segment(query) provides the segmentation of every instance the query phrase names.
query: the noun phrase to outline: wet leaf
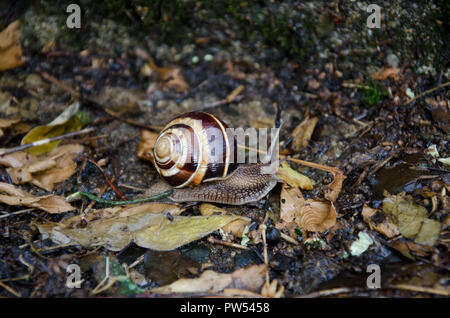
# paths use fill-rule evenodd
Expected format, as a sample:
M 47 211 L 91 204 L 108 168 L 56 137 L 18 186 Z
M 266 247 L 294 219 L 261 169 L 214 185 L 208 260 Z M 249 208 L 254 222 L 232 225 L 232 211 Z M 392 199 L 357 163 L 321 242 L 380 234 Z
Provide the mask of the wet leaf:
M 394 80 L 398 80 L 399 78 L 399 71 L 401 70 L 395 67 L 385 68 L 387 67 L 383 67 L 375 73 L 371 75 L 371 78 L 375 80 L 384 80 L 388 78 L 393 78 Z
M 415 256 L 425 257 L 432 253 L 433 248 L 429 246 L 425 246 L 403 238 L 401 238 L 391 241 L 387 242 L 387 245 L 396 250 L 406 257 L 413 260 Z
M 155 202 L 131 207 L 111 209 L 102 211 L 113 215 L 90 221 L 84 228 L 76 228 L 82 220 L 77 216 L 59 223 L 50 223 L 37 224 L 43 237 L 50 237 L 55 243 L 62 244 L 72 243 L 87 247 L 104 246 L 111 251 L 119 251 L 133 241 L 139 246 L 160 251 L 166 251 L 174 249 L 203 237 L 240 217 L 234 216 L 223 216 L 219 215 L 186 217 L 177 215 L 184 211 L 177 204 L 167 204 Z M 168 217 L 169 212 L 172 217 Z
M 159 79 L 163 88 L 176 91 L 177 93 L 181 93 L 189 89 L 189 85 L 184 77 L 183 73 L 181 68 L 173 66 L 171 67 L 159 67 L 154 63 L 153 59 L 149 58 L 150 63 L 149 64 L 152 69 L 153 70 L 158 73 Z
M 77 102 L 67 108 L 57 117 L 53 121 L 46 125 L 35 127 L 22 139 L 21 145 L 27 144 L 44 139 L 58 136 L 81 129 L 84 124 L 82 117 L 78 112 L 79 108 L 79 103 Z M 27 151 L 32 154 L 37 155 L 43 154 L 48 152 L 55 148 L 60 142 L 59 140 L 40 146 L 31 147 Z
M 370 228 L 375 230 L 391 239 L 401 234 L 400 233 L 397 226 L 392 222 L 391 218 L 382 212 L 376 209 L 371 208 L 365 204 L 362 211 L 362 215 L 365 221 L 369 224 Z
M 358 236 L 358 240 L 354 241 L 350 247 L 350 251 L 352 256 L 358 256 L 364 253 L 369 247 L 369 246 L 373 244 L 373 240 L 372 239 L 367 233 L 363 232 L 359 232 Z
M 403 192 L 397 195 L 391 195 L 386 192 L 383 202 L 383 211 L 392 217 L 394 221 L 398 226 L 400 233 L 406 238 L 414 239 L 416 243 L 432 246 L 435 244 L 440 233 L 441 226 L 440 222 L 428 218 L 427 211 L 424 207 L 414 203 L 412 196 L 407 195 Z
M 215 294 L 224 292 L 227 289 L 237 289 L 255 292 L 260 289 L 264 282 L 266 273 L 268 268 L 264 263 L 260 265 L 254 265 L 244 268 L 239 269 L 230 274 L 219 273 L 209 270 L 204 272 L 200 277 L 192 279 L 180 279 L 169 285 L 152 289 L 149 293 L 162 294 L 166 294 L 199 293 L 204 293 Z
M 327 190 L 326 191 L 324 197 L 329 200 L 332 202 L 336 202 L 337 199 L 342 188 L 343 180 L 346 178 L 341 171 L 332 173 L 333 175 L 333 181 L 329 184 L 326 185 Z
M 243 217 L 231 222 L 221 228 L 226 232 L 231 233 L 234 237 L 241 238 L 243 237 L 243 233 L 246 226 L 247 226 L 251 223 L 251 219 Z M 214 215 L 225 215 L 230 213 L 225 210 L 208 203 L 202 203 L 199 208 L 200 214 L 204 216 Z
M 77 165 L 73 160 L 77 155 L 83 151 L 84 147 L 80 145 L 70 144 L 55 148 L 50 153 L 38 156 L 35 156 L 24 151 L 14 153 L 2 156 L 0 156 L 0 164 L 8 166 L 7 170 L 14 184 L 19 184 L 30 183 L 35 185 L 48 191 L 52 191 L 56 183 L 61 182 L 72 176 L 75 172 Z
M 10 69 L 23 65 L 24 61 L 22 57 L 22 49 L 20 41 L 20 23 L 18 19 L 10 24 L 0 33 L 0 71 L 4 71 Z
M 138 158 L 152 162 L 153 162 L 154 158 L 153 157 L 153 152 L 154 146 L 159 135 L 158 133 L 152 132 L 148 130 L 141 130 L 141 138 L 139 142 L 137 154 Z
M 61 213 L 74 210 L 75 208 L 65 201 L 65 198 L 60 196 L 54 195 L 46 195 L 38 197 L 32 195 L 18 188 L 13 185 L 6 183 L 0 182 L 0 202 L 13 206 L 22 206 L 33 207 L 45 211 L 49 213 Z
M 288 184 L 292 187 L 299 187 L 300 189 L 309 190 L 313 190 L 313 185 L 310 179 L 306 176 L 298 172 L 290 167 L 288 163 L 284 162 L 283 162 L 277 171 L 277 176 Z
M 312 135 L 315 127 L 319 120 L 317 117 L 310 117 L 308 113 L 304 119 L 292 132 L 290 136 L 293 138 L 289 146 L 294 152 L 299 151 L 303 147 L 307 146 Z
M 306 200 L 302 197 L 300 190 L 297 188 L 291 188 L 283 184 L 281 195 L 280 218 L 283 224 L 278 226 L 278 228 L 285 228 L 291 231 L 294 229 L 293 224 L 294 223 L 303 230 L 314 232 L 325 232 L 336 224 L 336 220 L 337 214 L 333 204 L 329 201 L 322 201 L 310 199 Z

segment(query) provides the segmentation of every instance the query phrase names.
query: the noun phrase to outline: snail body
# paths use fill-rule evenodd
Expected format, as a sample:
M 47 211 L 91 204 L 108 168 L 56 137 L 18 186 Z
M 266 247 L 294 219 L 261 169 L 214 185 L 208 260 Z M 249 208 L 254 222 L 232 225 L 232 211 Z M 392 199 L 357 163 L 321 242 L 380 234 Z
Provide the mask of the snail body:
M 277 179 L 275 175 L 276 166 L 269 169 L 267 164 L 260 163 L 250 164 L 237 164 L 236 159 L 237 146 L 234 139 L 226 133 L 227 125 L 215 116 L 204 112 L 191 112 L 180 115 L 168 123 L 163 129 L 157 139 L 154 149 L 154 163 L 158 172 L 166 183 L 160 183 L 158 191 L 163 191 L 173 187 L 174 191 L 169 198 L 174 201 L 179 202 L 199 201 L 237 205 L 257 201 L 263 197 L 276 185 Z

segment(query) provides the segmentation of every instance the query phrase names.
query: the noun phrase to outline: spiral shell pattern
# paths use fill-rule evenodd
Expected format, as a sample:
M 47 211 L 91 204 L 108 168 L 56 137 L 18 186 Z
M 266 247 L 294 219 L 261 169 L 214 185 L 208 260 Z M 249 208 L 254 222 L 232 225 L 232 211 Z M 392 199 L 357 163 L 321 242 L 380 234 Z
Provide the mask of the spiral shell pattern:
M 192 185 L 197 185 L 201 183 L 224 178 L 236 169 L 235 161 L 229 159 L 235 154 L 234 143 L 230 143 L 226 131 L 227 125 L 213 115 L 202 112 L 190 112 L 177 117 L 167 124 L 158 137 L 154 149 L 155 166 L 159 174 L 172 186 L 176 188 L 180 188 Z

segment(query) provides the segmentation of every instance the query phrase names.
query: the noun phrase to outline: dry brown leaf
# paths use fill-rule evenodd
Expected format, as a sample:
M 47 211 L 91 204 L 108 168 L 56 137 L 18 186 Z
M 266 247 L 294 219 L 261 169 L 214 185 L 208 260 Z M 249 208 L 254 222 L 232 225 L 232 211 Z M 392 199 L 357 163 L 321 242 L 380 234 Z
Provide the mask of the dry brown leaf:
M 430 246 L 425 246 L 403 238 L 400 238 L 395 240 L 387 242 L 387 245 L 396 250 L 409 259 L 413 260 L 415 256 L 425 257 L 431 254 L 434 249 Z
M 61 213 L 74 210 L 75 208 L 71 206 L 68 202 L 66 202 L 64 197 L 59 196 L 55 195 L 47 195 L 39 197 L 34 196 L 10 184 L 6 183 L 0 182 L 0 202 L 13 206 L 24 206 L 33 207 L 45 211 L 49 213 Z
M 245 228 L 247 226 L 251 223 L 251 219 L 243 217 L 241 218 L 229 223 L 222 228 L 225 232 L 230 233 L 235 237 L 242 238 L 242 235 Z M 201 215 L 206 216 L 216 214 L 222 214 L 220 215 L 231 214 L 225 210 L 208 203 L 204 203 L 200 205 L 199 210 Z
M 311 118 L 308 113 L 304 119 L 292 132 L 290 136 L 293 138 L 289 146 L 289 148 L 295 152 L 300 150 L 302 147 L 306 147 L 313 133 L 314 129 L 316 125 L 319 120 L 316 116 Z
M 163 88 L 165 89 L 177 91 L 175 92 L 179 93 L 184 92 L 189 89 L 189 85 L 186 80 L 182 72 L 182 69 L 178 67 L 158 67 L 154 62 L 152 58 L 149 59 L 149 64 L 152 69 L 158 73 L 159 79 Z
M 390 77 L 391 78 L 395 79 L 393 80 L 398 80 L 399 78 L 399 71 L 401 70 L 395 67 L 385 68 L 387 67 L 382 67 L 380 70 L 375 73 L 371 75 L 371 78 L 375 80 L 384 80 Z
M 346 178 L 341 171 L 332 173 L 333 175 L 333 180 L 330 184 L 326 185 L 327 190 L 325 194 L 324 197 L 332 202 L 336 202 L 338 196 L 342 188 L 343 180 Z
M 302 196 L 300 190 L 297 188 L 291 188 L 287 185 L 283 185 L 281 193 L 280 220 L 283 222 L 276 227 L 282 229 L 289 229 L 291 233 L 295 227 L 294 224 L 304 230 L 314 232 L 325 232 L 336 224 L 337 213 L 332 202 L 328 201 L 321 201 L 309 199 L 305 200 Z
M 83 151 L 83 145 L 70 144 L 57 147 L 50 152 L 46 154 L 35 156 L 24 151 L 14 153 L 0 157 L 0 164 L 7 166 L 7 170 L 12 180 L 16 184 L 31 183 L 48 191 L 53 191 L 54 184 L 65 180 L 74 174 L 77 166 L 73 159 L 77 155 Z
M 239 269 L 230 274 L 225 274 L 219 273 L 209 270 L 204 272 L 200 277 L 191 279 L 180 279 L 168 285 L 152 289 L 149 293 L 160 294 L 170 294 L 197 293 L 220 294 L 226 289 L 237 289 L 255 292 L 259 290 L 265 281 L 265 276 L 268 269 L 267 265 L 263 264 L 258 265 L 254 265 L 244 268 Z
M 139 142 L 137 154 L 138 158 L 152 162 L 154 162 L 153 152 L 154 146 L 159 135 L 158 133 L 152 132 L 148 130 L 141 130 L 141 138 Z
M 19 31 L 20 23 L 18 19 L 10 24 L 0 34 L 0 71 L 4 71 L 10 69 L 23 65 L 24 63 L 22 56 L 23 55 L 20 40 L 20 29 Z
M 277 170 L 277 176 L 288 184 L 292 187 L 299 187 L 300 189 L 309 190 L 313 190 L 313 185 L 310 179 L 306 176 L 302 174 L 291 168 L 287 162 L 283 162 L 279 168 Z
M 399 235 L 398 227 L 393 223 L 389 216 L 386 215 L 382 212 L 376 209 L 371 208 L 365 204 L 362 211 L 362 215 L 365 221 L 369 224 L 370 228 L 386 236 L 391 239 Z
M 300 228 L 308 231 L 315 232 L 325 232 L 336 224 L 336 220 L 337 214 L 334 206 L 332 202 L 326 201 L 320 201 L 309 199 L 303 202 L 305 203 L 301 206 L 296 218 L 296 222 Z

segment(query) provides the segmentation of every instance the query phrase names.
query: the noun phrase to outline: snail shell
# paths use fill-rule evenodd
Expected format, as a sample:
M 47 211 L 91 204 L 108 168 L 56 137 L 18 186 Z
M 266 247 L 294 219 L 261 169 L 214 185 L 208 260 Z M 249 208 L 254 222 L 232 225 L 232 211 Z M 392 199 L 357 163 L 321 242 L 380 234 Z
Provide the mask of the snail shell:
M 204 112 L 190 112 L 181 115 L 172 120 L 164 127 L 156 141 L 154 149 L 155 166 L 159 174 L 174 188 L 183 188 L 189 186 L 195 186 L 205 182 L 223 179 L 230 175 L 237 167 L 236 160 L 231 160 L 235 158 L 236 151 L 236 147 L 234 142 L 228 136 L 226 131 L 227 125 L 215 116 Z

